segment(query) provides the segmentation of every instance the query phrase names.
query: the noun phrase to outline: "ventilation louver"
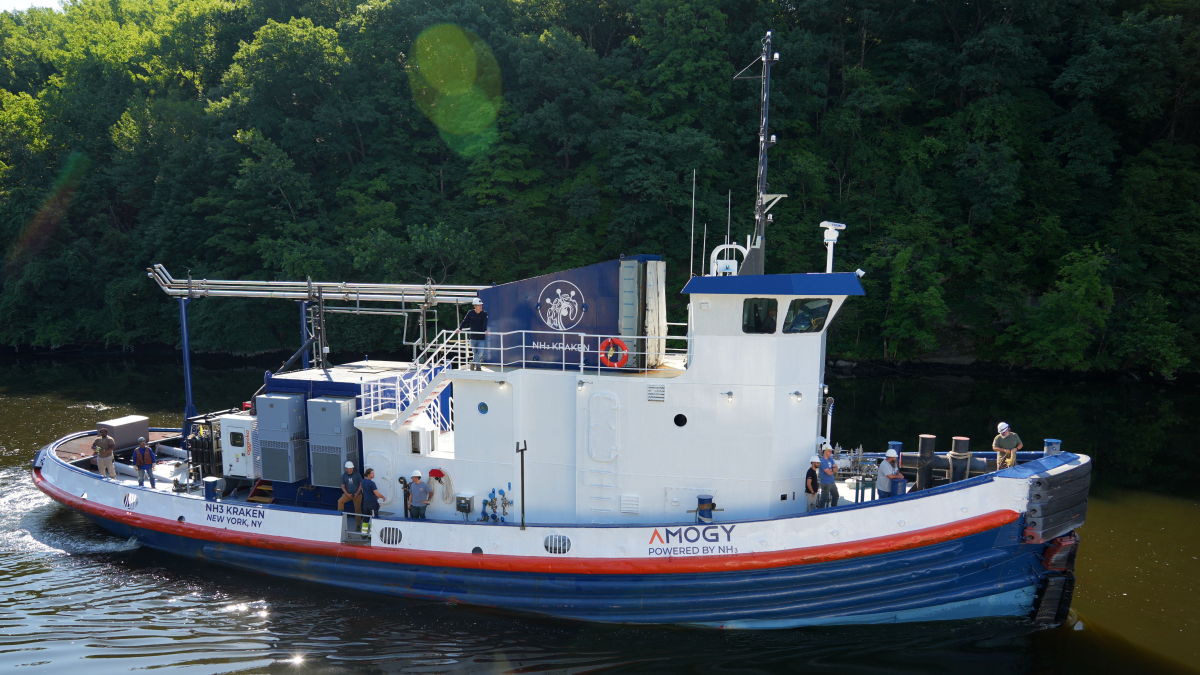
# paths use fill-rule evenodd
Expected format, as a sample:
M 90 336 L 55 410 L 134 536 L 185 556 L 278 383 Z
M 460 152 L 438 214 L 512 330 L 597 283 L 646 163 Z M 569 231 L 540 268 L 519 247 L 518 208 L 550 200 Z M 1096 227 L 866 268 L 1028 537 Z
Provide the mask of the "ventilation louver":
M 647 401 L 652 402 L 665 402 L 666 394 L 666 385 L 660 384 L 652 384 L 647 386 Z
M 402 533 L 400 529 L 395 527 L 384 527 L 379 530 L 379 538 L 382 544 L 393 545 L 399 544 L 402 540 Z
M 567 536 L 559 534 L 553 534 L 546 537 L 544 541 L 544 546 L 547 552 L 554 554 L 564 554 L 570 551 L 571 541 Z

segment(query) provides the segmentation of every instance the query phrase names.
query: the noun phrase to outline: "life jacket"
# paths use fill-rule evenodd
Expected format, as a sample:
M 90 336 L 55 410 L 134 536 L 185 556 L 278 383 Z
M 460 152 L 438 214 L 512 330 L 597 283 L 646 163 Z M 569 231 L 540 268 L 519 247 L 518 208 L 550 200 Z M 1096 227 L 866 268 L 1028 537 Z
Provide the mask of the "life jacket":
M 137 466 L 151 464 L 153 455 L 149 447 L 143 448 L 139 447 L 134 449 L 134 464 Z

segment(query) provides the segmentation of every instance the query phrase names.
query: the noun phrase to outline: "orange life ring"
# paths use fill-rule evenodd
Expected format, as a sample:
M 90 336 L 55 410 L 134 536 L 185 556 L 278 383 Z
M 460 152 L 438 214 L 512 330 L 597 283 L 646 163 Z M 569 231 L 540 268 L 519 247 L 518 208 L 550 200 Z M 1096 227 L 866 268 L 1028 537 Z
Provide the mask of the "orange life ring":
M 627 346 L 620 338 L 612 337 L 603 341 L 600 345 L 600 353 L 599 358 L 602 364 L 609 367 L 620 368 L 624 366 L 628 361 L 629 357 L 629 351 Z M 620 357 L 614 361 L 613 358 L 614 354 L 619 351 Z

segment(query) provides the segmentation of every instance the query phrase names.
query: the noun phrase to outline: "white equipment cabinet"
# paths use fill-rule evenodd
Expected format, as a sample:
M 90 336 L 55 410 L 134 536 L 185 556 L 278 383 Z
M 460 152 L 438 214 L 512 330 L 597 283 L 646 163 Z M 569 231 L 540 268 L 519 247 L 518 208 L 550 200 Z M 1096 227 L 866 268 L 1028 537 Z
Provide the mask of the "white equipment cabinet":
M 261 459 L 261 479 L 292 484 L 309 477 L 309 467 L 305 436 L 306 429 L 304 396 L 300 394 L 276 394 L 257 395 L 255 404 L 258 421 L 258 452 Z
M 353 398 L 322 397 L 309 399 L 307 404 L 309 439 L 309 457 L 311 469 L 311 481 L 314 486 L 339 487 L 345 461 L 352 461 L 359 473 L 363 470 L 358 455 L 358 433 L 354 425 L 356 402 Z
M 225 476 L 238 478 L 257 479 L 261 477 L 260 460 L 255 451 L 253 442 L 256 418 L 247 414 L 223 415 L 219 418 L 222 455 Z

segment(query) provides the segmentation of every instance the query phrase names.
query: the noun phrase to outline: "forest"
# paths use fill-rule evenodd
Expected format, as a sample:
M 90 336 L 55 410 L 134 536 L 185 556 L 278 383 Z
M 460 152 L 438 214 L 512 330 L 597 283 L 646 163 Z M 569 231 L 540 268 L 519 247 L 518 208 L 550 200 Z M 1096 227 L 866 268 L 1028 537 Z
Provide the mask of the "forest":
M 5 251 L 0 298 L 0 344 L 23 348 L 179 346 L 178 308 L 146 277 L 146 267 L 161 262 L 177 277 L 492 284 L 639 253 L 661 254 L 667 262 L 673 320 L 683 320 L 689 257 L 704 258 L 700 229 L 706 225 L 709 251 L 726 233 L 743 242 L 753 226 L 760 82 L 733 78 L 759 56 L 768 29 L 781 59 L 772 68 L 770 191 L 785 194 L 767 231 L 766 273 L 823 271 L 822 219 L 847 223 L 837 249 L 836 271 L 864 270 L 865 297 L 853 299 L 829 328 L 831 357 L 889 362 L 953 358 L 1036 369 L 1143 374 L 1169 379 L 1200 366 L 1200 278 L 1188 266 L 1200 262 L 1200 3 L 1177 0 L 790 0 L 310 0 L 67 0 L 61 9 L 0 13 L 0 241 Z M 190 307 L 192 348 L 201 352 L 252 353 L 294 349 L 299 343 L 295 302 L 199 298 Z M 403 324 L 390 317 L 338 317 L 328 328 L 334 351 L 401 350 Z M 697 235 L 689 250 L 694 175 Z

